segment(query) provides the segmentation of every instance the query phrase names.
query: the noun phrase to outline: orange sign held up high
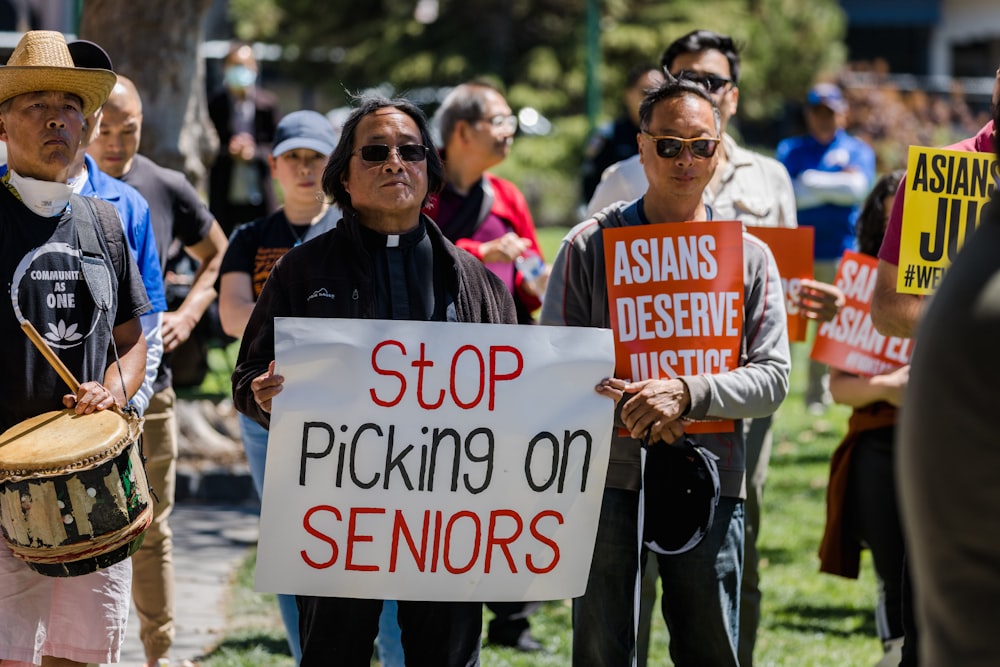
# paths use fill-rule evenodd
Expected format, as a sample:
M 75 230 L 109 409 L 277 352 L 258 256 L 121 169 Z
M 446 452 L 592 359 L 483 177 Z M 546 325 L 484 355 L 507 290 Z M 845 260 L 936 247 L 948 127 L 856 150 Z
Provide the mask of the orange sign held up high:
M 743 327 L 743 243 L 741 222 L 727 221 L 658 224 L 604 229 L 605 259 L 610 315 L 615 344 L 616 376 L 634 381 L 726 372 L 737 368 Z M 714 420 L 687 424 L 684 428 L 691 433 L 724 432 L 732 430 L 734 422 Z
M 806 340 L 808 320 L 798 309 L 798 297 L 801 279 L 813 277 L 814 265 L 813 258 L 814 228 L 806 226 L 793 228 L 775 227 L 760 227 L 748 226 L 747 231 L 766 243 L 772 251 L 784 291 L 788 325 L 788 334 L 789 342 L 802 342 Z

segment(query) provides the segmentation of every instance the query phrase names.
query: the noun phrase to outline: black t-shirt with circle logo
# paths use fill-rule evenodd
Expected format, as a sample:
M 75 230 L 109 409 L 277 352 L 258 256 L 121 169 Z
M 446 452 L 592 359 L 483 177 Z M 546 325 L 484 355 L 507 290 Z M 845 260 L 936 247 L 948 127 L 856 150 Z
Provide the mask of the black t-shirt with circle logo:
M 106 259 L 106 270 L 113 273 L 111 284 L 115 287 L 110 318 L 96 308 L 82 271 L 76 226 L 70 214 L 49 218 L 40 217 L 23 205 L 6 187 L 0 186 L 0 276 L 7 287 L 9 299 L 0 304 L 0 338 L 4 343 L 0 357 L 0 426 L 4 429 L 42 412 L 61 408 L 61 397 L 70 390 L 21 330 L 21 322 L 29 321 L 79 382 L 102 381 L 110 356 L 111 328 L 150 310 L 149 302 L 131 253 L 124 252 L 124 237 L 116 216 L 108 219 L 116 224 L 102 224 L 98 238 Z M 111 206 L 97 201 L 97 206 Z

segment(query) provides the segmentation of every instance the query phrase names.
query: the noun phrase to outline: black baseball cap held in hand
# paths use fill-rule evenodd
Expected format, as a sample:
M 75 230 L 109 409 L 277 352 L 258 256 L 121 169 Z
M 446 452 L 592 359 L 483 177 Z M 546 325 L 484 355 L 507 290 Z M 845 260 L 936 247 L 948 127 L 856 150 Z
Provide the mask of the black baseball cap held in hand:
M 690 551 L 700 544 L 711 528 L 720 494 L 720 481 L 716 456 L 688 438 L 674 444 L 659 443 L 646 447 L 646 458 L 643 476 L 644 512 L 643 542 L 647 548 L 659 554 L 676 555 Z

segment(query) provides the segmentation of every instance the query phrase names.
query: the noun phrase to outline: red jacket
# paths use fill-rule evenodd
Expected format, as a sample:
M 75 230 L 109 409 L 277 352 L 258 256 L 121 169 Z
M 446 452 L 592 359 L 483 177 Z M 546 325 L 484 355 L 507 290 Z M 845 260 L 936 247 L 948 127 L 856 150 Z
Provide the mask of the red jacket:
M 531 249 L 539 255 L 543 256 L 537 240 L 535 226 L 526 201 L 523 195 L 513 183 L 489 173 L 484 173 L 484 177 L 494 193 L 493 203 L 490 210 L 492 214 L 507 222 L 515 234 L 530 240 Z M 528 312 L 533 312 L 542 305 L 539 299 L 522 288 L 523 277 L 518 272 L 515 278 L 516 292 L 514 296 L 525 306 Z M 455 245 L 469 252 L 482 261 L 482 242 L 464 238 L 456 240 Z M 437 201 L 437 195 L 432 195 L 423 211 L 434 220 L 435 215 L 434 211 Z

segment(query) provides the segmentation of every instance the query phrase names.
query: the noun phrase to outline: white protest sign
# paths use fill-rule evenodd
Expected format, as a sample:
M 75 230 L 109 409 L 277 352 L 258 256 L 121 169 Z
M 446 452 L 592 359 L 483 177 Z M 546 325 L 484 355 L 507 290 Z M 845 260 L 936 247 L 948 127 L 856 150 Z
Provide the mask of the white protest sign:
M 275 357 L 285 388 L 273 401 L 255 582 L 258 591 L 342 597 L 447 601 L 563 599 L 582 595 L 586 587 L 609 458 L 614 402 L 594 392 L 595 385 L 614 370 L 612 333 L 605 329 L 370 320 L 276 318 Z

